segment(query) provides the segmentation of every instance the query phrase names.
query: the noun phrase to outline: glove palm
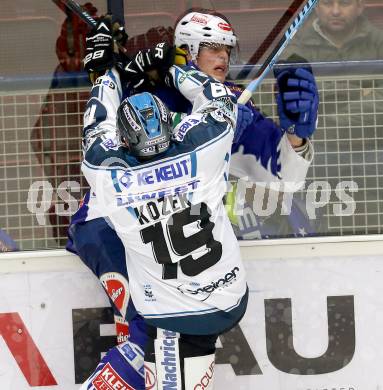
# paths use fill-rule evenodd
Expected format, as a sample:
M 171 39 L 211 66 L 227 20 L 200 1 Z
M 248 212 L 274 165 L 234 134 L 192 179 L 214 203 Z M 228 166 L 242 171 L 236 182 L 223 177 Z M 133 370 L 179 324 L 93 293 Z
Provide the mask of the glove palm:
M 156 81 L 163 80 L 165 75 L 169 68 L 173 65 L 175 57 L 175 47 L 170 45 L 165 42 L 162 42 L 151 48 L 138 51 L 131 61 L 127 62 L 123 69 L 124 76 L 131 81 L 132 85 L 136 88 L 143 84 L 146 81 L 152 80 Z
M 301 138 L 307 138 L 311 136 L 315 130 L 317 122 L 317 118 L 319 102 L 319 96 L 314 76 L 311 71 L 306 68 L 296 68 L 292 67 L 284 70 L 274 70 L 279 92 L 276 97 L 277 105 L 281 128 L 290 134 L 294 134 Z

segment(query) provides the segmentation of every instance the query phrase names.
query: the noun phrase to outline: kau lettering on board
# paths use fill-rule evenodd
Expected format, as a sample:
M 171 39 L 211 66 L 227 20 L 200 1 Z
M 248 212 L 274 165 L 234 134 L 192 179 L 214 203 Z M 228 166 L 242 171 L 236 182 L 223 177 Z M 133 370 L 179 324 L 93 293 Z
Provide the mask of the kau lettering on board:
M 355 327 L 354 304 L 353 296 L 329 296 L 327 300 L 328 334 L 328 348 L 320 357 L 308 358 L 300 355 L 295 351 L 293 343 L 292 312 L 292 303 L 290 298 L 270 299 L 265 299 L 265 325 L 267 352 L 268 357 L 273 366 L 280 371 L 291 374 L 302 375 L 314 375 L 330 373 L 342 369 L 352 360 L 355 350 Z M 99 308 L 95 309 L 73 309 L 73 330 L 75 373 L 76 383 L 82 383 L 89 375 L 99 362 L 101 354 L 115 345 L 116 340 L 115 336 L 100 336 L 100 324 L 113 323 L 113 314 L 111 308 Z M 216 364 L 230 364 L 236 375 L 263 375 L 261 369 L 248 342 L 239 325 L 219 337 L 223 348 L 217 348 L 216 359 Z M 83 360 L 87 362 L 87 366 L 82 365 Z M 89 344 L 83 341 L 89 339 Z M 237 358 L 232 360 L 233 354 Z
M 353 296 L 329 296 L 327 300 L 328 334 L 328 348 L 320 357 L 308 358 L 300 355 L 294 350 L 293 339 L 291 298 L 265 299 L 265 327 L 268 358 L 275 368 L 283 372 L 299 375 L 314 375 L 330 373 L 342 369 L 352 360 L 355 350 L 355 327 L 354 304 Z M 100 324 L 113 323 L 113 315 L 111 307 L 99 308 L 74 309 L 72 314 L 74 351 L 75 383 L 81 383 L 86 379 L 96 366 L 102 353 L 115 345 L 116 336 L 100 336 Z M 58 385 L 42 355 L 18 313 L 0 313 L 0 332 L 10 352 L 30 387 Z M 220 337 L 222 348 L 217 349 L 216 364 L 230 364 L 236 375 L 263 375 L 258 363 L 239 325 Z M 230 359 L 234 354 L 238 359 Z

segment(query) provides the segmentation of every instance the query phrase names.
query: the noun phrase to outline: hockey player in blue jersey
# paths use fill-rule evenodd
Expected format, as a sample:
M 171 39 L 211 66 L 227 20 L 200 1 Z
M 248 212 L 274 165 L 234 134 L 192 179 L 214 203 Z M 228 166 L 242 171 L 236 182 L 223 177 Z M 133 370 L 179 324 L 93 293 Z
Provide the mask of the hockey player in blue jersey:
M 107 282 L 113 278 L 117 273 L 126 274 L 126 269 L 124 265 L 124 261 L 116 261 L 116 259 L 123 254 L 121 247 L 118 243 L 118 239 L 111 233 L 108 225 L 98 219 L 77 225 L 82 227 L 81 232 L 85 226 L 92 227 L 91 231 L 95 232 L 99 231 L 103 233 L 99 236 L 110 237 L 109 243 L 114 243 L 106 250 L 100 252 L 96 246 L 89 245 L 89 238 L 77 231 L 76 237 L 77 243 L 82 242 L 81 249 L 86 246 L 88 258 L 92 259 L 91 267 L 99 277 L 103 275 L 102 279 L 104 287 L 107 287 Z M 263 170 L 267 171 L 266 165 L 269 162 L 273 163 L 268 167 L 275 167 L 270 169 L 272 175 L 278 172 L 278 149 L 283 133 L 279 128 L 270 121 L 262 116 L 251 106 L 250 118 L 254 116 L 254 112 L 258 115 L 253 119 L 257 125 L 255 130 L 254 128 L 250 131 L 264 130 L 263 139 L 259 136 L 263 134 L 258 132 L 256 136 L 258 143 L 258 148 L 254 149 L 256 157 L 261 160 L 261 173 L 265 173 Z M 297 154 L 285 141 L 282 150 L 282 157 L 288 155 L 291 162 L 287 163 L 288 159 L 281 159 L 283 171 L 288 172 L 289 168 L 292 175 L 284 174 L 285 178 L 291 178 L 287 182 L 294 183 L 294 174 L 299 173 L 296 177 L 298 182 L 305 178 L 305 172 L 311 159 L 305 160 L 305 153 Z M 306 146 L 301 151 L 306 152 L 306 156 L 310 154 L 310 145 L 308 141 L 302 141 Z M 204 47 L 203 51 L 211 51 L 216 52 L 217 47 Z M 311 127 L 313 132 L 315 128 L 315 118 L 311 118 L 312 123 L 306 124 Z M 227 65 L 222 66 L 220 63 L 216 70 L 222 73 L 222 70 L 225 70 Z M 86 206 L 85 210 L 92 214 L 92 206 Z M 200 57 L 200 61 L 196 61 L 201 68 L 205 66 Z M 249 122 L 249 113 L 242 109 L 247 117 L 245 124 Z M 239 88 L 229 85 L 237 94 Z M 243 125 L 238 128 L 248 129 L 248 126 Z M 209 24 L 214 25 L 215 17 Z M 189 69 L 189 72 L 195 72 L 195 69 Z M 301 89 L 299 86 L 296 86 L 297 91 Z M 258 165 L 256 160 L 254 166 Z M 165 94 L 165 99 L 169 99 Z M 88 259 L 87 265 L 90 264 Z M 242 145 L 245 143 L 242 140 Z M 120 354 L 120 359 L 123 354 Z M 249 153 L 242 153 L 245 155 Z M 88 214 L 87 218 L 90 219 Z M 217 78 L 217 75 L 213 75 Z M 110 272 L 105 272 L 109 270 Z
M 305 177 L 304 171 L 312 160 L 312 149 L 309 139 L 316 127 L 319 98 L 314 78 L 309 67 L 301 68 L 289 66 L 275 70 L 279 92 L 277 96 L 277 103 L 280 125 L 265 117 L 254 105 L 251 101 L 245 106 L 239 105 L 239 120 L 241 131 L 233 144 L 230 171 L 231 175 L 237 178 L 247 178 L 247 184 L 276 181 L 275 176 L 281 176 L 284 188 L 280 187 L 282 191 L 294 192 L 298 189 L 296 184 Z M 180 19 L 175 28 L 175 45 L 186 50 L 190 65 L 207 73 L 224 83 L 238 96 L 242 93 L 242 88 L 225 80 L 229 69 L 230 51 L 236 50 L 236 39 L 229 21 L 223 15 L 212 10 L 201 10 L 188 12 Z M 287 236 L 294 236 L 304 231 L 308 234 L 313 233 L 312 224 L 296 202 L 292 203 L 291 210 L 284 215 L 271 215 L 267 218 L 260 218 L 253 213 L 251 202 L 257 201 L 262 203 L 263 199 L 250 199 L 250 205 L 246 206 L 249 218 L 245 221 L 242 214 L 238 216 L 231 212 L 231 217 L 238 238 L 258 238 L 282 235 Z M 241 121 L 241 117 L 252 117 L 248 125 Z M 228 199 L 235 201 L 235 196 L 230 195 Z M 255 224 L 249 223 L 254 220 Z

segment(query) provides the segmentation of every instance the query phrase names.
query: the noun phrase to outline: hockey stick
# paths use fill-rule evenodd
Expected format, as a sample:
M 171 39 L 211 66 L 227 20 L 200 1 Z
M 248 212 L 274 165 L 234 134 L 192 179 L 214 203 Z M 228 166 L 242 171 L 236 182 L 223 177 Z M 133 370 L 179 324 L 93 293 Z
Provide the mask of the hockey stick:
M 267 58 L 261 67 L 257 72 L 254 78 L 242 93 L 238 99 L 238 104 L 246 104 L 251 97 L 253 93 L 258 87 L 277 61 L 285 48 L 291 40 L 315 7 L 319 0 L 308 0 L 303 8 L 287 29 L 285 33 L 276 46 Z
M 291 19 L 301 7 L 305 0 L 293 0 L 292 2 L 270 32 L 257 49 L 248 61 L 248 64 L 257 64 L 260 59 L 270 47 L 275 39 L 286 27 Z M 250 69 L 243 69 L 237 76 L 238 79 L 245 79 L 248 75 L 250 73 Z
M 60 7 L 62 5 L 69 9 L 86 23 L 91 27 L 95 27 L 97 23 L 93 17 L 87 12 L 81 8 L 79 4 L 72 0 L 52 0 L 54 3 Z
M 95 27 L 97 24 L 96 20 L 87 12 L 84 10 L 82 8 L 78 3 L 73 0 L 52 0 L 55 4 L 59 6 L 59 7 L 64 6 L 70 10 L 86 23 L 91 27 Z M 116 42 L 118 48 L 121 52 L 125 54 L 127 53 L 127 49 L 123 46 L 120 43 Z

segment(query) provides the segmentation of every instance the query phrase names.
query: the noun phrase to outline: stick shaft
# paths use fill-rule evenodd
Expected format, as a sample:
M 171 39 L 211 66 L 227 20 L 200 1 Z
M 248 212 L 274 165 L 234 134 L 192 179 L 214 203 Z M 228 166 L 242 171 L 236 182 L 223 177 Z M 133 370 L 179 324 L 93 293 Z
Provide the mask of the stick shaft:
M 319 0 L 308 0 L 303 8 L 287 29 L 285 33 L 278 43 L 274 49 L 267 58 L 261 67 L 256 74 L 255 77 L 249 84 L 238 99 L 238 103 L 242 104 L 246 104 L 251 97 L 251 96 L 278 60 L 285 48 L 291 40 L 315 7 Z
M 91 27 L 93 27 L 97 24 L 95 20 L 89 13 L 82 9 L 80 5 L 73 0 L 58 0 L 60 1 L 53 0 L 57 3 L 60 2 L 73 12 L 78 16 Z
M 51 0 L 56 3 L 55 4 L 59 6 L 63 5 L 73 12 L 75 14 L 91 27 L 95 27 L 97 24 L 96 20 L 87 12 L 84 10 L 82 8 L 78 3 L 73 0 Z M 125 47 L 120 44 L 121 43 L 116 42 L 117 45 L 119 49 L 122 53 L 127 54 L 127 51 Z

